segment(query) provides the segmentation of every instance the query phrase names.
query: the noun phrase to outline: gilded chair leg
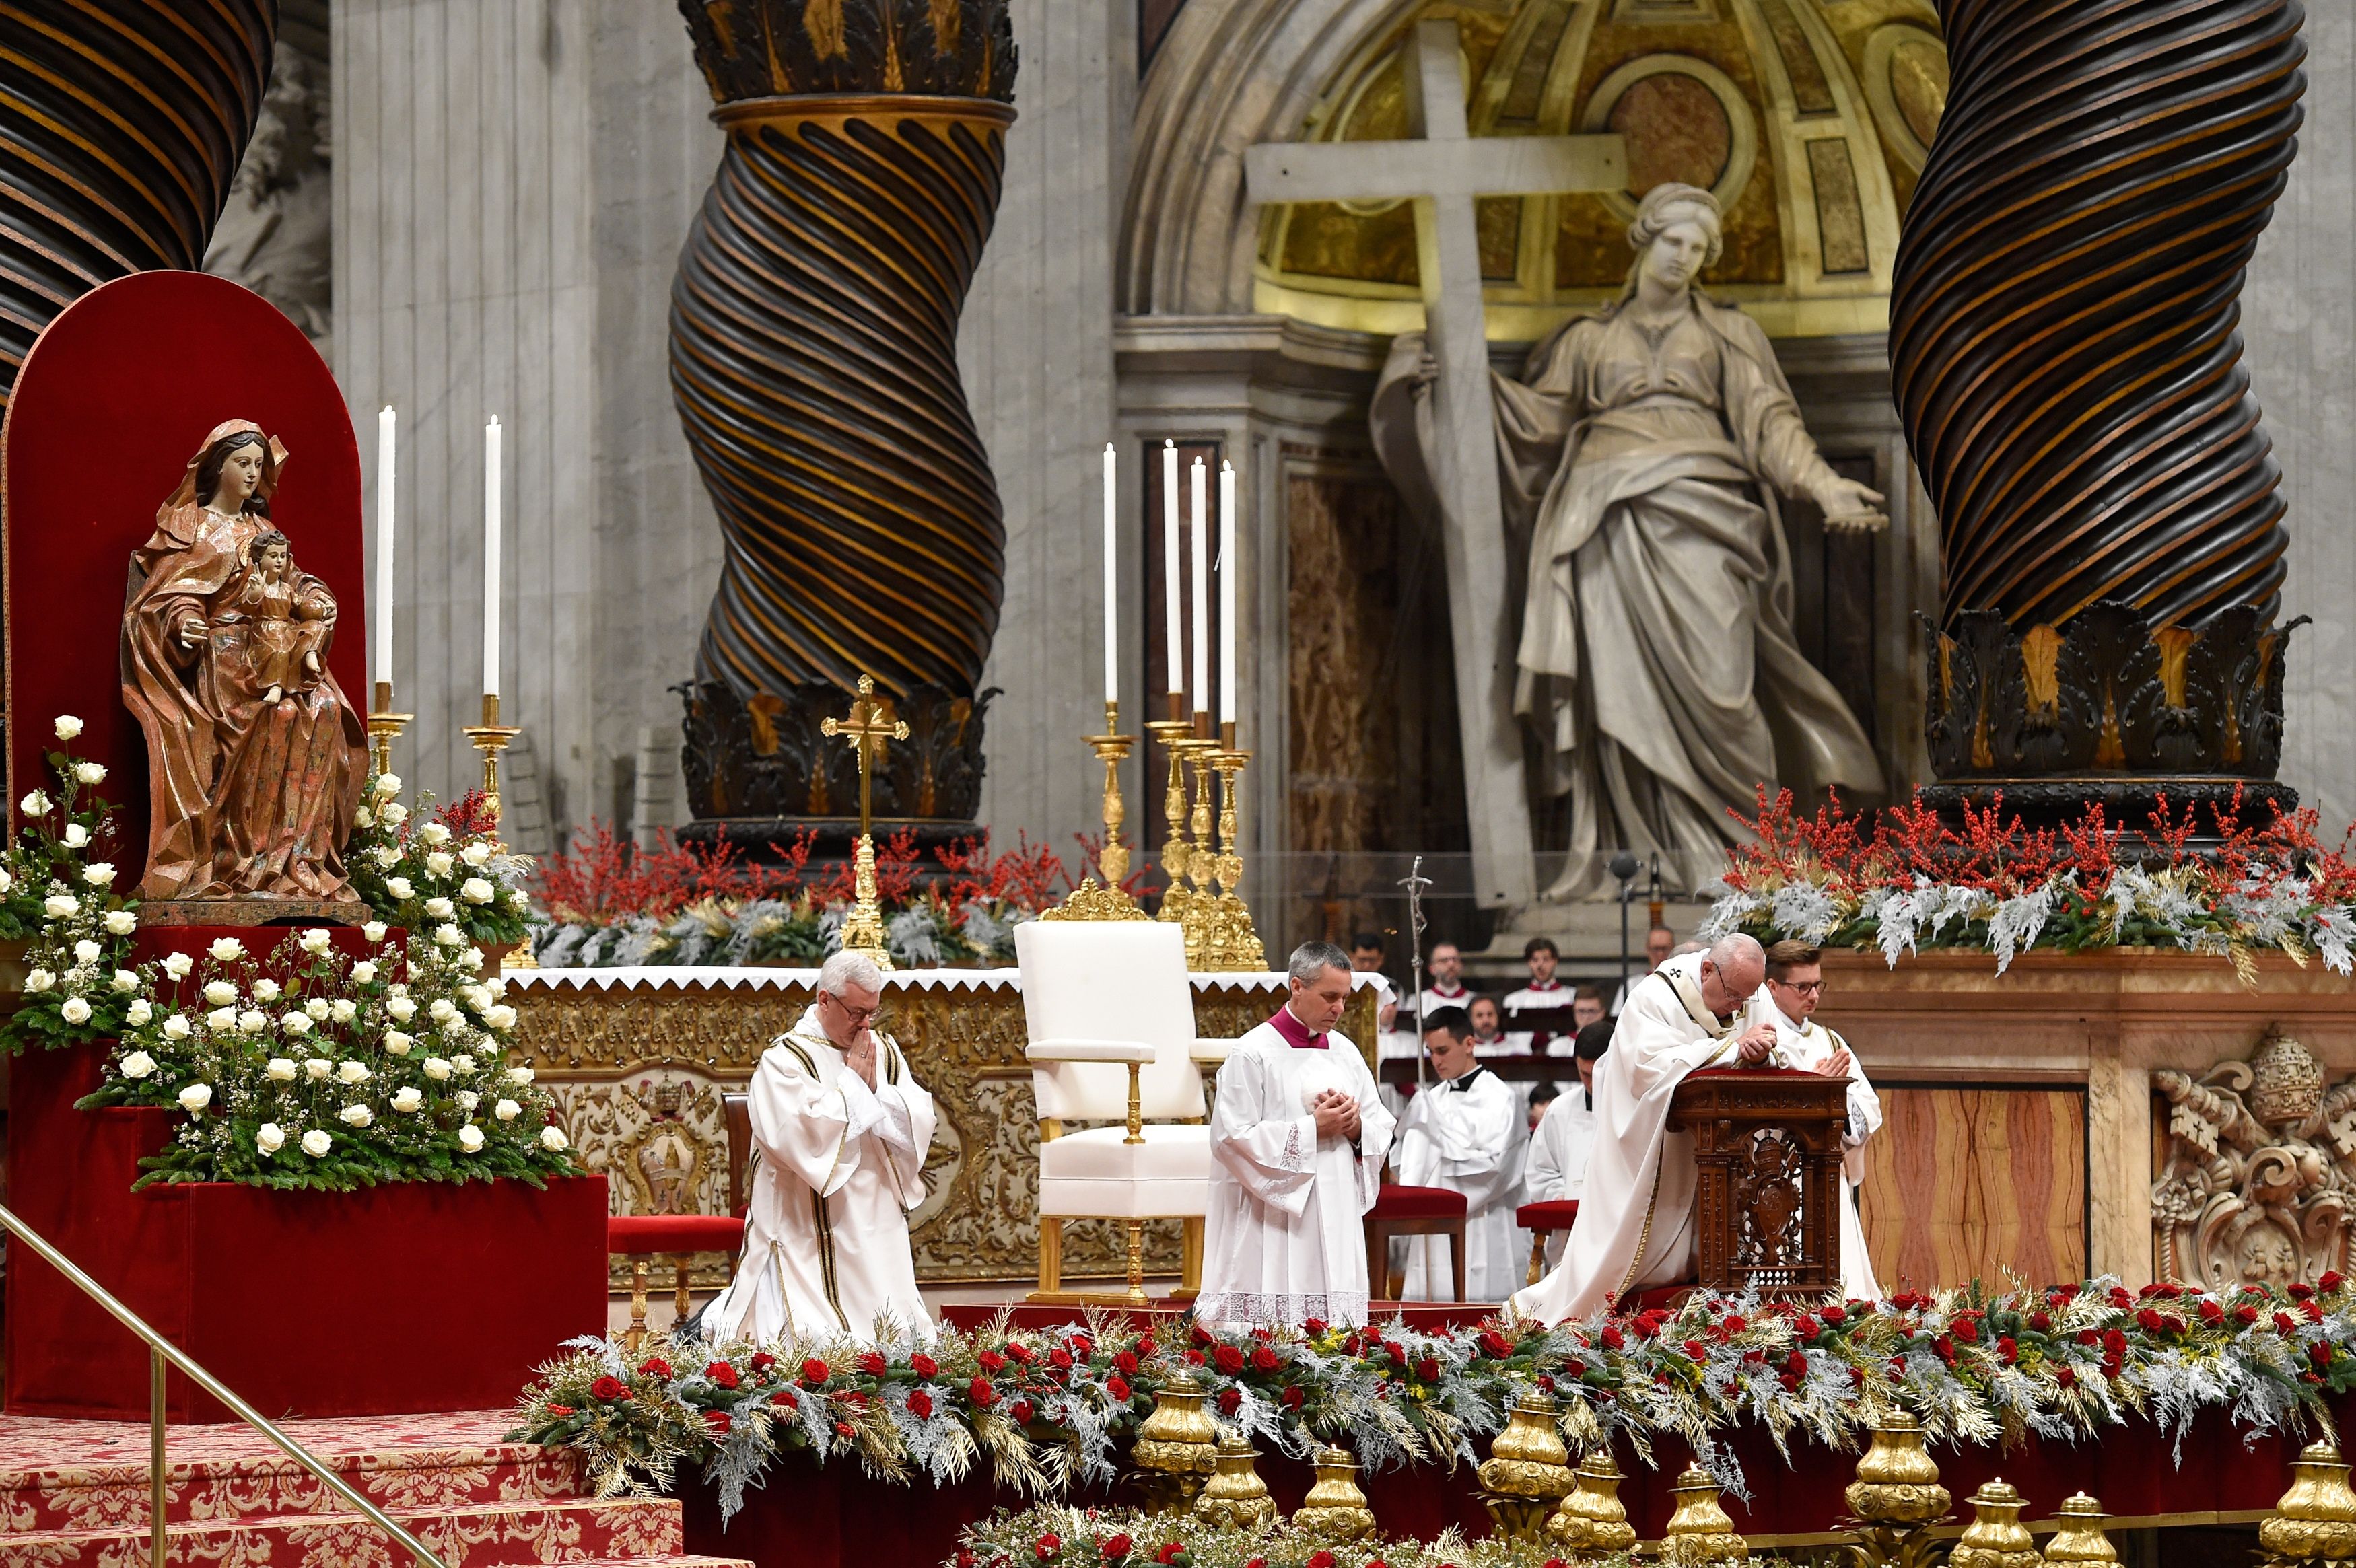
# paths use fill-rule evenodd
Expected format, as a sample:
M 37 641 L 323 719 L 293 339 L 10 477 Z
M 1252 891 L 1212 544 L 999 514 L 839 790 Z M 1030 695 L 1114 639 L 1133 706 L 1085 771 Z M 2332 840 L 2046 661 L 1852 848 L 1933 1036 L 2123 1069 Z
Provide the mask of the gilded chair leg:
M 1142 1242 L 1143 1221 L 1136 1219 L 1126 1221 L 1128 1264 L 1128 1289 L 1129 1304 L 1132 1308 L 1142 1309 L 1150 1307 L 1150 1300 L 1143 1288 Z
M 1039 1275 L 1038 1291 L 1044 1296 L 1062 1291 L 1061 1259 L 1064 1221 L 1043 1216 L 1040 1221 L 1039 1243 Z
M 1548 1232 L 1533 1232 L 1534 1239 L 1526 1273 L 1526 1285 L 1537 1285 L 1542 1280 Z
M 691 1260 L 690 1255 L 682 1253 L 674 1255 L 675 1315 L 673 1327 L 675 1332 L 691 1315 Z
M 625 1336 L 625 1343 L 633 1354 L 642 1346 L 647 1334 L 648 1264 L 645 1259 L 634 1259 L 632 1265 L 632 1282 L 630 1323 Z
M 1199 1295 L 1204 1254 L 1205 1220 L 1203 1216 L 1182 1218 L 1182 1247 L 1180 1288 L 1176 1294 L 1181 1297 L 1190 1299 Z

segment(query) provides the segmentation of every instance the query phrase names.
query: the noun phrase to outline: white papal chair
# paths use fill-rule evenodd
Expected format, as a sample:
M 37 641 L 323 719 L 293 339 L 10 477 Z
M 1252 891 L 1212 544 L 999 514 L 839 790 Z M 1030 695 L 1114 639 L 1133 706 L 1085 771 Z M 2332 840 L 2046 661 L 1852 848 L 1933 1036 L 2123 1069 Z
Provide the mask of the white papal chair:
M 1066 1303 L 1087 1299 L 1062 1287 L 1062 1233 L 1066 1220 L 1097 1219 L 1122 1221 L 1127 1238 L 1128 1293 L 1113 1298 L 1143 1307 L 1141 1234 L 1146 1220 L 1175 1217 L 1183 1221 L 1182 1294 L 1197 1289 L 1212 1167 L 1201 1067 L 1223 1060 L 1230 1041 L 1197 1040 L 1182 932 L 1178 926 L 1151 921 L 1038 921 L 1019 925 L 1014 933 L 1041 1141 L 1039 1285 L 1031 1300 Z M 1074 1123 L 1111 1124 L 1073 1130 Z

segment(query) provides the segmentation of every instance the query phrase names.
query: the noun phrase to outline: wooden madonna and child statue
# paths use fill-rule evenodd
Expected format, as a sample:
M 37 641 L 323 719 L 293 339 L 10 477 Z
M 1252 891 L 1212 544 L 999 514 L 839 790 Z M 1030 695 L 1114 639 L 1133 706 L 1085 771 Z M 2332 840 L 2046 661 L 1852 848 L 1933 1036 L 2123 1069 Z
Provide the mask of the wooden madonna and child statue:
M 150 903 L 203 903 L 202 923 L 238 923 L 236 903 L 268 900 L 268 918 L 359 916 L 342 857 L 367 783 L 366 724 L 326 667 L 337 606 L 326 582 L 301 569 L 293 542 L 272 520 L 269 504 L 288 453 L 251 421 L 232 420 L 212 429 L 157 513 L 155 533 L 131 558 L 120 653 L 123 699 L 145 732 L 152 806 L 146 873 L 137 895 Z

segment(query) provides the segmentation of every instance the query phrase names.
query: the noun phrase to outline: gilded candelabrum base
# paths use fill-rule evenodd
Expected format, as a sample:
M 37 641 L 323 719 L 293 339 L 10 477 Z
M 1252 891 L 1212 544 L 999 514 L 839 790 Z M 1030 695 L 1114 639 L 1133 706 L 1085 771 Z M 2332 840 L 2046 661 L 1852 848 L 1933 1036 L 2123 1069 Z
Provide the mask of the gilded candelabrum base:
M 1127 810 L 1119 789 L 1119 768 L 1130 751 L 1135 737 L 1119 732 L 1119 703 L 1106 702 L 1106 733 L 1083 737 L 1105 767 L 1102 798 L 1103 843 L 1097 861 L 1102 880 L 1087 876 L 1058 905 L 1042 912 L 1041 918 L 1052 920 L 1146 920 L 1151 918 L 1124 889 L 1130 856 L 1121 836 Z
M 1249 1531 L 1260 1528 L 1276 1518 L 1277 1509 L 1264 1480 L 1256 1475 L 1256 1454 L 1248 1437 L 1234 1434 L 1218 1439 L 1215 1472 L 1199 1494 L 1194 1507 L 1194 1516 L 1215 1530 Z
M 393 698 L 392 683 L 387 679 L 373 682 L 373 703 L 365 721 L 369 736 L 372 773 L 380 776 L 393 773 L 390 747 L 413 718 L 413 714 L 391 711 Z
M 1238 795 L 1236 777 L 1249 761 L 1250 752 L 1235 748 L 1233 724 L 1226 726 L 1220 746 L 1207 755 L 1208 765 L 1216 774 L 1219 787 L 1218 825 L 1221 849 L 1213 865 L 1218 891 L 1210 907 L 1204 969 L 1215 971 L 1264 972 L 1267 966 L 1265 951 L 1249 911 L 1237 891 L 1243 876 L 1243 861 L 1240 853 Z
M 1547 1521 L 1547 1536 L 1576 1568 L 1631 1550 L 1638 1538 L 1616 1493 L 1623 1478 L 1608 1448 L 1598 1447 L 1573 1471 L 1574 1486 Z
M 2119 1560 L 2115 1547 L 2108 1539 L 2103 1522 L 2108 1517 L 2096 1499 L 2082 1492 L 2066 1499 L 2055 1512 L 2057 1528 L 2044 1548 L 2045 1563 L 2116 1563 Z
M 1359 1467 L 1349 1449 L 1328 1445 L 1316 1451 L 1312 1460 L 1315 1480 L 1290 1521 L 1297 1529 L 1326 1541 L 1341 1544 L 1366 1539 L 1375 1532 L 1376 1523 L 1365 1495 L 1355 1481 Z
M 2356 1495 L 2348 1485 L 2350 1469 L 2332 1443 L 2319 1442 L 2308 1445 L 2294 1463 L 2294 1483 L 2278 1502 L 2276 1514 L 2259 1524 L 2259 1540 L 2269 1565 L 2313 1562 L 2340 1563 L 2356 1560 Z
M 498 764 L 499 753 L 521 733 L 520 727 L 500 725 L 500 699 L 497 694 L 486 693 L 482 699 L 482 724 L 463 728 L 463 731 L 484 757 L 483 810 L 494 826 L 495 834 L 502 815 Z
M 1734 1529 L 1719 1500 L 1719 1487 L 1709 1472 L 1695 1466 L 1683 1472 L 1670 1490 L 1677 1504 L 1665 1527 L 1659 1559 L 1677 1568 L 1695 1568 L 1746 1562 L 1750 1554 L 1747 1541 Z
M 1174 717 L 1147 721 L 1145 728 L 1161 745 L 1169 763 L 1163 797 L 1164 837 L 1160 859 L 1166 881 L 1157 917 L 1164 922 L 1179 924 L 1187 934 L 1189 968 L 1199 968 L 1198 923 L 1194 914 L 1194 898 L 1186 882 L 1195 848 L 1188 837 L 1189 813 L 1185 778 L 1185 752 L 1193 743 L 1193 727 L 1189 720 Z M 1173 714 L 1176 714 L 1179 698 L 1173 693 Z
M 1958 1540 L 1949 1559 L 1949 1568 L 2041 1568 L 2042 1560 L 2030 1532 L 2019 1518 L 2028 1503 L 2017 1489 L 1998 1477 L 1984 1485 L 1969 1500 L 1976 1514 Z
M 842 949 L 865 955 L 888 973 L 894 966 L 888 946 L 888 937 L 880 909 L 873 835 L 863 832 L 856 842 L 854 856 L 854 902 L 846 916 L 841 933 Z

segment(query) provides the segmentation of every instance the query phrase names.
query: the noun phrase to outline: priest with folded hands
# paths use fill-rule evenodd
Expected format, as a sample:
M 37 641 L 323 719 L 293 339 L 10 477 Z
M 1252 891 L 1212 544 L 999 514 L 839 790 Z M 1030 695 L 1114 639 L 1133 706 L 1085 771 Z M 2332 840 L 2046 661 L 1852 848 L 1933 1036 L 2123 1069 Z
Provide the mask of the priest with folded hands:
M 923 1166 L 937 1125 L 933 1100 L 913 1076 L 895 1041 L 873 1029 L 884 982 L 878 965 L 861 955 L 838 951 L 820 967 L 815 1004 L 763 1054 L 750 1087 L 748 1110 L 755 1158 L 742 1257 L 734 1281 L 704 1313 L 704 1333 L 714 1340 L 841 1336 L 873 1343 L 882 1319 L 929 1335 L 933 1328 L 916 1283 L 906 1217 L 924 1199 Z
M 1197 1317 L 1205 1323 L 1247 1327 L 1303 1324 L 1310 1318 L 1360 1325 L 1366 1320 L 1370 1294 L 1361 1219 L 1376 1200 L 1394 1125 L 1361 1051 L 1336 1029 L 1352 993 L 1350 956 L 1330 943 L 1310 943 L 1295 951 L 1289 965 L 1289 999 L 1270 1019 L 1237 1040 L 1219 1071 L 1210 1132 L 1214 1157 Z

